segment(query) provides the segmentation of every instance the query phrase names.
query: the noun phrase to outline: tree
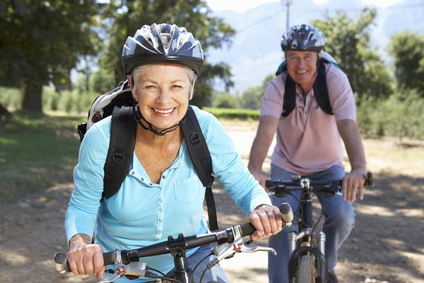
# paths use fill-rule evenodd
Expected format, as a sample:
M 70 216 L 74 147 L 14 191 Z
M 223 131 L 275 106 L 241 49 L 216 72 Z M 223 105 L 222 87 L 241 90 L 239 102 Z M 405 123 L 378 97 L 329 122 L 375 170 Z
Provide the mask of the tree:
M 394 59 L 394 74 L 397 82 L 398 88 L 402 90 L 409 89 L 416 89 L 421 92 L 424 98 L 424 35 L 417 35 L 416 33 L 408 32 L 403 32 L 392 36 L 387 51 L 391 54 Z
M 236 98 L 227 93 L 218 93 L 215 98 L 213 102 L 213 107 L 220 108 L 236 108 Z
M 11 87 L 24 87 L 24 96 L 22 106 L 24 110 L 42 112 L 42 86 L 52 81 L 56 83 L 63 81 L 69 84 L 70 70 L 76 65 L 79 55 L 91 54 L 95 53 L 90 40 L 96 37 L 91 28 L 99 7 L 94 0 L 73 1 L 59 0 L 52 1 L 38 0 L 3 0 L 0 6 L 0 55 L 0 85 Z
M 123 1 L 111 0 L 110 4 L 103 14 L 103 17 L 110 20 L 108 47 L 101 59 L 101 67 L 107 69 L 115 75 L 116 85 L 127 78 L 123 71 L 121 57 L 123 46 L 128 36 L 133 36 L 138 29 L 145 25 L 165 23 L 175 24 L 180 27 L 185 27 L 201 44 L 207 59 L 207 51 L 210 47 L 217 48 L 222 48 L 224 44 L 231 44 L 230 38 L 235 34 L 235 30 L 228 25 L 224 23 L 222 19 L 210 16 L 211 11 L 204 0 L 158 0 L 154 1 L 142 0 L 129 0 Z M 204 66 L 202 72 L 195 85 L 195 94 L 191 103 L 200 107 L 207 104 L 212 94 L 212 87 L 215 77 L 223 80 L 227 89 L 233 85 L 229 66 L 223 63 L 211 65 L 205 60 Z
M 242 95 L 240 103 L 242 108 L 247 109 L 260 109 L 261 105 L 261 99 L 268 84 L 275 76 L 274 74 L 269 74 L 264 80 L 262 84 L 262 85 L 251 87 L 245 90 Z
M 358 19 L 355 21 L 347 16 L 345 12 L 341 11 L 336 12 L 338 17 L 326 16 L 326 20 L 316 20 L 312 21 L 312 25 L 316 26 L 324 34 L 326 43 L 324 50 L 331 54 L 336 60 L 341 68 L 346 74 L 354 92 L 358 93 L 359 99 L 363 96 L 384 97 L 390 96 L 393 92 L 391 85 L 392 80 L 388 71 L 376 50 L 371 50 L 369 42 L 370 40 L 369 30 L 376 16 L 376 10 L 366 8 L 360 11 Z
M 97 93 L 102 94 L 110 91 L 116 87 L 114 78 L 113 74 L 107 73 L 102 70 L 100 70 L 92 74 L 90 81 L 90 90 Z

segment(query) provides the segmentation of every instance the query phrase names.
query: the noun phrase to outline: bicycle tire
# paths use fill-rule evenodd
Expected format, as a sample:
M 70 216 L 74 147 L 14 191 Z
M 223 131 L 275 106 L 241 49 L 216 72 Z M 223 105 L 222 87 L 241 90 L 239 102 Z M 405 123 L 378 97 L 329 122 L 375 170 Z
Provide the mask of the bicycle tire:
M 315 275 L 314 256 L 312 255 L 305 255 L 300 258 L 300 260 L 296 278 L 296 283 L 314 283 L 315 281 Z

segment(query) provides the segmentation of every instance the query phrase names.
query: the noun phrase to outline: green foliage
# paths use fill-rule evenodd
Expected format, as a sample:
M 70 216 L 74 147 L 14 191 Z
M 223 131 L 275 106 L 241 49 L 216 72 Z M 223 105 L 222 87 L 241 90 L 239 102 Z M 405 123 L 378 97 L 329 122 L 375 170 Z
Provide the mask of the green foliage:
M 98 6 L 95 0 L 75 1 L 66 1 L 62 0 L 52 1 L 37 0 L 17 1 L 6 0 L 2 2 L 0 12 L 0 42 L 0 85 L 11 87 L 24 87 L 24 96 L 22 106 L 25 110 L 36 111 L 41 111 L 41 98 L 42 86 L 51 81 L 64 83 L 69 82 L 69 74 L 71 69 L 76 66 L 79 54 L 95 54 L 92 42 L 98 35 L 92 31 L 91 26 L 95 24 L 93 16 L 97 14 Z
M 108 92 L 118 86 L 115 83 L 114 75 L 103 70 L 100 70 L 100 71 L 93 73 L 90 79 L 90 90 L 99 94 L 104 94 L 102 93 Z
M 0 104 L 8 108 L 15 109 L 20 109 L 21 107 L 22 100 L 23 96 L 22 90 L 21 89 L 13 88 L 0 87 Z
M 218 108 L 236 108 L 236 98 L 230 94 L 220 93 L 215 96 L 212 106 Z
M 408 91 L 398 92 L 392 95 L 388 98 L 379 98 L 377 99 L 372 97 L 366 98 L 365 97 L 360 100 L 360 105 L 357 109 L 357 120 L 358 128 L 362 134 L 366 134 L 372 137 L 389 136 L 398 136 L 400 141 L 405 137 L 420 139 L 424 139 L 424 128 L 421 126 L 424 119 L 424 98 L 420 97 L 419 93 L 415 90 L 406 90 Z
M 63 116 L 33 115 L 27 115 L 21 112 L 14 112 L 14 119 L 19 122 L 12 127 L 5 129 L 0 129 L 0 173 L 0 204 L 11 202 L 24 195 L 61 183 L 72 182 L 73 167 L 77 164 L 78 152 L 80 142 L 76 135 L 76 125 L 81 122 L 81 117 Z
M 251 87 L 245 90 L 242 95 L 240 99 L 240 102 L 241 108 L 246 109 L 260 109 L 261 105 L 261 99 L 263 95 L 264 90 L 262 86 L 254 86 L 256 87 Z
M 219 119 L 228 119 L 247 120 L 259 120 L 259 110 L 243 109 L 235 109 L 217 108 L 205 107 L 202 109 L 212 114 Z
M 76 90 L 72 91 L 63 91 L 58 93 L 52 88 L 45 87 L 43 90 L 43 108 L 46 110 L 56 110 L 68 113 L 88 113 L 88 111 L 93 102 L 100 94 L 95 92 L 89 91 L 80 92 Z
M 394 58 L 394 73 L 397 83 L 398 88 L 403 89 L 416 89 L 421 92 L 421 94 L 424 98 L 424 35 L 418 35 L 412 32 L 403 32 L 392 36 L 387 50 Z
M 260 109 L 261 105 L 261 99 L 268 84 L 271 80 L 275 78 L 275 74 L 269 74 L 264 80 L 262 84 L 263 85 L 248 88 L 244 91 L 240 100 L 240 102 L 241 108 L 246 109 Z
M 355 21 L 347 16 L 345 12 L 339 11 L 336 17 L 326 15 L 326 20 L 315 20 L 311 23 L 316 26 L 319 30 L 323 32 L 326 38 L 326 44 L 324 50 L 331 54 L 339 64 L 340 68 L 346 73 L 354 92 L 358 93 L 359 97 L 367 96 L 380 97 L 387 97 L 394 92 L 391 87 L 391 78 L 388 70 L 381 59 L 376 50 L 371 50 L 369 46 L 370 38 L 369 32 L 376 16 L 376 10 L 366 8 L 360 11 L 357 21 Z
M 175 24 L 180 27 L 184 27 L 196 37 L 200 42 L 206 55 L 209 47 L 221 48 L 226 44 L 231 44 L 231 37 L 235 34 L 235 30 L 228 25 L 224 23 L 222 19 L 210 16 L 211 11 L 204 0 L 179 1 L 173 0 L 158 0 L 154 1 L 138 0 L 129 0 L 125 1 L 111 0 L 104 12 L 103 17 L 107 19 L 114 19 L 109 29 L 109 44 L 101 59 L 101 67 L 111 73 L 115 74 L 115 85 L 127 78 L 122 69 L 121 56 L 123 46 L 128 36 L 133 36 L 138 29 L 145 25 L 165 23 Z M 212 65 L 205 62 L 202 72 L 195 85 L 195 94 L 191 103 L 200 107 L 208 104 L 213 91 L 212 86 L 215 78 L 223 80 L 227 87 L 232 86 L 230 69 L 228 65 L 223 63 Z

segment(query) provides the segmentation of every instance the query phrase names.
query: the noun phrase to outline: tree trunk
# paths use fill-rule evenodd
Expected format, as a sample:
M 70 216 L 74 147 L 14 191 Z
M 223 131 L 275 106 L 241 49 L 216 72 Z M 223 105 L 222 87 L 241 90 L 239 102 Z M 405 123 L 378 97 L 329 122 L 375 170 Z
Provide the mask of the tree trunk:
M 72 87 L 71 74 L 71 70 L 69 70 L 67 76 L 67 86 L 69 91 L 72 91 Z
M 22 110 L 32 112 L 42 112 L 42 83 L 38 82 L 30 81 L 29 80 L 26 86 L 25 85 L 24 96 L 22 106 Z
M 6 124 L 12 120 L 12 116 L 10 112 L 8 112 L 8 111 L 5 107 L 0 104 L 0 124 Z

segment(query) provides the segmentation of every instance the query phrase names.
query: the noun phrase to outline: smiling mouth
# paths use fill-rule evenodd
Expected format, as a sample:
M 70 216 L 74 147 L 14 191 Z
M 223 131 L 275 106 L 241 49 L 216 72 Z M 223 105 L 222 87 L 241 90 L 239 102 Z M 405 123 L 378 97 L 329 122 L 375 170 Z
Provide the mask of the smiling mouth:
M 308 71 L 306 70 L 302 71 L 296 71 L 296 73 L 300 74 L 304 74 Z
M 175 108 L 173 108 L 166 110 L 161 110 L 153 108 L 152 109 L 157 113 L 164 114 L 168 114 L 173 112 Z

